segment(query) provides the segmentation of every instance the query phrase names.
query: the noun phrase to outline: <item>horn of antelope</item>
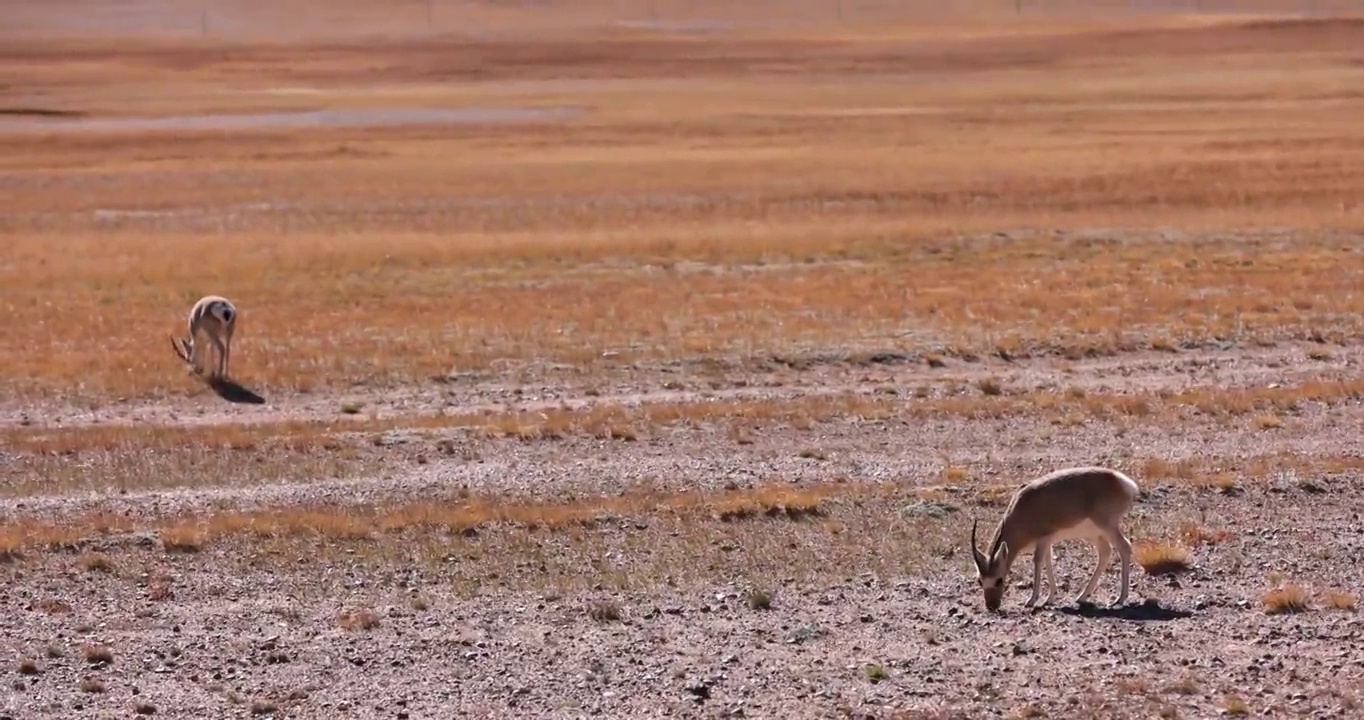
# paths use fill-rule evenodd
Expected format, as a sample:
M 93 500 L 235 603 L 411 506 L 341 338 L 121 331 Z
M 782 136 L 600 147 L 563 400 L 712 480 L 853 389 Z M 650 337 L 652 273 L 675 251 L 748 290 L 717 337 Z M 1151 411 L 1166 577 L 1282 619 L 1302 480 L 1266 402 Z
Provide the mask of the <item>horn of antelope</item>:
M 970 542 L 974 559 L 978 567 L 983 568 L 987 567 L 989 563 L 987 558 L 978 548 L 976 531 L 978 520 L 973 519 Z

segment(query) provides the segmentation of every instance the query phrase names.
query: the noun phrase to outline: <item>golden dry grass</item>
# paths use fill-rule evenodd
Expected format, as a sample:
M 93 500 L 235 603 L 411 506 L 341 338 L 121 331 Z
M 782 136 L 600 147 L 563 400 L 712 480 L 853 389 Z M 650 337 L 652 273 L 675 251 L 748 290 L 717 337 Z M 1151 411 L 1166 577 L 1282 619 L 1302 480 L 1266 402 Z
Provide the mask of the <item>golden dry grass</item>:
M 1310 593 L 1299 585 L 1288 583 L 1275 588 L 1265 593 L 1262 597 L 1262 601 L 1266 614 L 1283 614 L 1304 612 L 1311 609 L 1311 600 Z
M 900 512 L 916 491 L 900 484 L 831 484 L 809 487 L 776 482 L 747 489 L 679 492 L 640 488 L 618 496 L 589 496 L 543 501 L 498 497 L 434 500 L 375 507 L 317 506 L 267 509 L 259 512 L 218 511 L 196 517 L 163 517 L 162 525 L 194 524 L 200 529 L 193 542 L 246 567 L 297 568 L 298 553 L 337 560 L 425 565 L 449 580 L 449 590 L 463 594 L 487 585 L 529 587 L 547 591 L 637 587 L 693 580 L 719 572 L 758 588 L 763 577 L 809 578 L 836 567 L 852 572 L 924 572 L 950 561 L 964 539 L 956 525 L 938 519 L 907 517 Z M 4 540 L 22 545 L 15 561 L 25 563 L 63 557 L 60 550 L 98 539 L 78 516 L 46 522 L 22 521 L 6 526 Z M 158 520 L 146 518 L 132 529 L 155 531 Z M 860 537 L 879 537 L 877 544 L 849 540 Z M 164 551 L 127 549 L 131 555 Z
M 345 610 L 338 614 L 337 623 L 343 630 L 353 631 L 369 630 L 378 627 L 381 622 L 379 615 L 369 608 L 358 608 Z
M 715 492 L 638 490 L 614 496 L 590 496 L 572 500 L 521 500 L 498 497 L 468 497 L 452 500 L 411 502 L 378 507 L 340 506 L 292 507 L 246 512 L 228 511 L 197 516 L 180 516 L 157 521 L 157 529 L 166 550 L 176 552 L 194 551 L 222 538 L 319 538 L 344 541 L 369 540 L 388 534 L 423 531 L 454 535 L 473 533 L 490 526 L 515 526 L 529 531 L 593 525 L 603 518 L 661 515 L 699 519 L 722 523 L 765 518 L 796 520 L 820 516 L 824 502 L 895 492 L 895 487 L 876 485 L 829 484 L 806 487 L 779 483 Z M 126 517 L 99 513 L 53 521 L 22 518 L 0 530 L 0 551 L 18 555 L 27 549 L 72 547 L 88 537 L 132 532 L 139 526 Z
M 1183 546 L 1162 542 L 1144 541 L 1136 544 L 1133 554 L 1134 560 L 1150 575 L 1163 575 L 1180 573 L 1188 570 L 1193 566 L 1189 550 Z
M 54 46 L 13 53 L 17 93 L 43 93 L 52 105 L 104 115 L 392 105 L 583 105 L 591 115 L 559 124 L 199 133 L 183 130 L 0 137 L 0 171 L 8 172 L 4 309 L 11 329 L 0 341 L 6 392 L 16 397 L 111 399 L 181 393 L 188 387 L 163 341 L 198 294 L 222 291 L 243 307 L 236 374 L 270 392 L 415 382 L 444 373 L 516 363 L 569 363 L 600 371 L 643 361 L 706 357 L 752 359 L 859 347 L 1071 355 L 1288 338 L 1344 339 L 1360 331 L 1362 255 L 1330 228 L 1356 228 L 1364 137 L 1349 58 L 1364 37 L 1360 23 L 1329 21 L 1128 30 L 1074 27 L 983 39 L 958 35 L 923 53 L 891 38 L 810 33 L 763 37 L 562 37 L 500 42 L 449 41 L 241 47 L 228 54 L 197 44 Z M 1237 229 L 1267 229 L 1242 239 L 1210 231 Z M 316 93 L 282 96 L 276 89 L 300 85 Z M 1128 238 L 1099 227 L 1146 230 Z
M 1348 611 L 1356 610 L 1358 606 L 1358 594 L 1345 590 L 1332 589 L 1327 591 L 1324 595 L 1324 600 L 1327 607 L 1334 609 Z

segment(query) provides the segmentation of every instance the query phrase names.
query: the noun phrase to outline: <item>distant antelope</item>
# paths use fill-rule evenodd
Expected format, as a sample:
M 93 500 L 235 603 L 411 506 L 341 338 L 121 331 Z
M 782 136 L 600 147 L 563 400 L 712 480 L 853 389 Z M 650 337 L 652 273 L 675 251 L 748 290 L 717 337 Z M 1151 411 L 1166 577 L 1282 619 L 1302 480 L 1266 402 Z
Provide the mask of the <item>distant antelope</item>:
M 1012 564 L 1019 555 L 1031 551 L 1033 555 L 1033 582 L 1031 596 L 1025 605 L 1031 607 L 1037 604 L 1044 567 L 1050 588 L 1041 604 L 1049 603 L 1057 586 L 1054 571 L 1053 544 L 1068 539 L 1083 539 L 1095 547 L 1098 555 L 1096 568 L 1075 602 L 1087 601 L 1110 563 L 1112 550 L 1116 546 L 1121 563 L 1121 589 L 1114 607 L 1125 604 L 1129 590 L 1132 546 L 1120 529 L 1120 522 L 1141 492 L 1137 483 L 1123 473 L 1107 468 L 1090 466 L 1062 469 L 1028 482 L 1016 491 L 995 531 L 986 554 L 977 548 L 975 520 L 971 532 L 971 546 L 980 586 L 983 590 L 987 610 L 994 612 L 1000 607 Z
M 199 374 L 204 372 L 201 336 L 206 337 L 216 351 L 216 366 L 212 378 L 226 378 L 230 357 L 230 348 L 238 313 L 233 303 L 222 296 L 210 295 L 202 298 L 192 307 L 187 320 L 187 338 L 172 337 L 173 346 L 177 354 Z

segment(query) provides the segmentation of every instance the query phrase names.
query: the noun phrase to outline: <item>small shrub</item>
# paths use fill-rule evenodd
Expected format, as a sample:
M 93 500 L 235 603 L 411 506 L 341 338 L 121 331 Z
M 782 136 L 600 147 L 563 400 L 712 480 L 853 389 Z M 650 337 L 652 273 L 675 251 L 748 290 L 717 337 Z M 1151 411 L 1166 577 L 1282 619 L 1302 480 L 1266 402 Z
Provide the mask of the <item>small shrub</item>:
M 1310 597 L 1306 590 L 1299 586 L 1292 584 L 1287 584 L 1269 591 L 1262 598 L 1266 613 L 1272 615 L 1304 612 L 1310 609 Z
M 35 675 L 39 674 L 40 670 L 36 662 L 27 659 L 19 662 L 18 665 L 17 670 L 20 675 Z
M 864 675 L 871 683 L 878 683 L 889 678 L 889 676 L 884 667 L 878 664 L 869 664 L 864 667 Z
M 101 693 L 105 692 L 105 685 L 99 680 L 92 677 L 86 677 L 81 680 L 79 687 L 82 692 L 89 693 Z
M 756 610 L 767 610 L 771 608 L 772 604 L 772 598 L 766 591 L 754 589 L 747 592 L 747 602 L 750 608 Z
M 1233 716 L 1247 715 L 1250 711 L 1248 706 L 1244 701 L 1237 697 L 1232 695 L 1228 695 L 1223 698 L 1222 707 L 1223 714 Z
M 114 659 L 112 651 L 108 648 L 102 645 L 86 645 L 83 652 L 86 661 L 93 665 L 107 665 L 112 663 Z

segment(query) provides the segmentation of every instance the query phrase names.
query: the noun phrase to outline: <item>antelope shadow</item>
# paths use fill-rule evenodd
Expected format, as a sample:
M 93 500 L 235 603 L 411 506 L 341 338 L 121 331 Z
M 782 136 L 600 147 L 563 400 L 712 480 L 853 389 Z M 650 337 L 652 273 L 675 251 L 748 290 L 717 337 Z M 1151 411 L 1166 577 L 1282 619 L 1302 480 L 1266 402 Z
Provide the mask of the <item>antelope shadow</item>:
M 211 377 L 206 379 L 207 384 L 219 397 L 229 402 L 241 404 L 265 404 L 265 399 L 250 389 L 229 378 L 215 378 Z
M 1117 619 L 1142 622 L 1162 622 L 1193 617 L 1193 611 L 1164 607 L 1152 598 L 1139 603 L 1129 603 L 1120 607 L 1101 606 L 1090 602 L 1085 602 L 1078 605 L 1058 608 L 1060 613 L 1087 618 L 1096 618 Z

